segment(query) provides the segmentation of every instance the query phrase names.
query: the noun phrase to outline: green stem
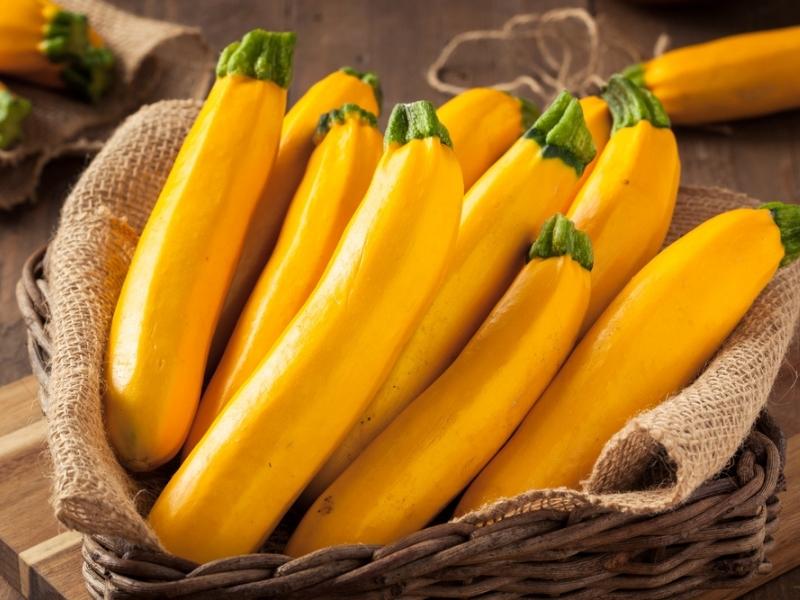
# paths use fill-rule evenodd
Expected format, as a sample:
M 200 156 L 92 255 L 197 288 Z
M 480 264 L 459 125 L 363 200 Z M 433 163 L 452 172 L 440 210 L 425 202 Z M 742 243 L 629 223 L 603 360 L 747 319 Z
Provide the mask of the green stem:
M 6 90 L 0 90 L 0 149 L 6 149 L 22 137 L 22 123 L 31 111 L 31 103 L 26 99 L 17 96 Z
M 592 246 L 589 236 L 584 232 L 577 229 L 572 221 L 560 214 L 555 214 L 543 224 L 536 240 L 531 247 L 528 256 L 528 261 L 538 258 L 544 259 L 561 256 L 568 255 L 587 270 L 591 271 L 593 264 L 593 255 Z
M 379 111 L 380 112 L 382 108 L 383 95 L 379 77 L 375 73 L 370 71 L 362 72 L 348 66 L 340 68 L 340 71 L 348 75 L 355 77 L 368 84 L 372 88 Z
M 524 136 L 533 139 L 541 146 L 543 155 L 547 158 L 559 158 L 568 165 L 574 168 L 579 177 L 583 172 L 584 168 L 595 157 L 596 149 L 584 119 L 580 102 L 564 90 L 542 114 Z
M 414 139 L 423 139 L 429 137 L 438 137 L 442 144 L 452 147 L 452 143 L 446 127 L 439 121 L 433 104 L 423 100 L 405 104 L 401 103 L 394 106 L 388 121 L 384 138 L 384 145 L 387 146 L 394 143 L 402 145 Z
M 761 208 L 769 210 L 775 223 L 779 229 L 782 243 L 785 253 L 780 265 L 782 267 L 791 263 L 800 256 L 800 205 L 792 205 L 779 202 L 772 202 L 761 205 Z
M 626 78 L 638 86 L 642 87 L 646 87 L 645 78 L 645 68 L 643 63 L 639 63 L 630 66 L 624 69 L 621 74 Z
M 372 113 L 353 103 L 348 103 L 338 108 L 330 111 L 320 116 L 314 135 L 314 143 L 318 145 L 324 138 L 333 126 L 344 124 L 347 119 L 357 119 L 365 123 L 370 126 L 377 128 L 377 117 Z
M 602 96 L 607 103 L 612 114 L 613 122 L 613 132 L 626 127 L 631 127 L 643 120 L 650 122 L 654 127 L 665 128 L 671 127 L 669 117 L 658 99 L 647 89 L 638 85 L 629 79 L 621 75 L 613 75 L 609 80 Z
M 221 53 L 217 67 L 217 77 L 223 78 L 229 75 L 237 75 L 250 78 L 274 82 L 281 87 L 287 88 L 291 82 L 292 74 L 293 56 L 296 39 L 294 32 L 271 32 L 260 29 L 254 29 L 243 36 L 241 40 L 229 44 Z
M 41 52 L 53 63 L 62 66 L 61 76 L 67 89 L 79 96 L 93 102 L 97 101 L 113 82 L 114 55 L 106 48 L 93 47 L 89 39 L 89 26 L 87 17 L 83 14 L 59 10 L 45 27 L 44 35 L 39 47 Z

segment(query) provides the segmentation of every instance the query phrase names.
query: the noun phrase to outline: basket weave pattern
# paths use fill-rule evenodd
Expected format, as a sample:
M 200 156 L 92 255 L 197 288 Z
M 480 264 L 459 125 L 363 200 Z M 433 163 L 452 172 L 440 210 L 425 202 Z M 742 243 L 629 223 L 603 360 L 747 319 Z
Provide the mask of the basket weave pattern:
M 736 586 L 771 568 L 767 558 L 781 505 L 776 493 L 784 487 L 782 472 L 785 453 L 784 437 L 765 413 L 727 471 L 702 486 L 678 509 L 648 517 L 591 506 L 566 511 L 536 510 L 482 526 L 464 522 L 434 525 L 388 546 L 353 545 L 330 547 L 296 559 L 280 554 L 257 553 L 215 561 L 200 565 L 163 553 L 144 550 L 122 540 L 86 535 L 83 547 L 83 573 L 92 598 L 148 598 L 159 597 L 204 598 L 491 598 L 650 599 L 694 597 L 709 588 Z M 44 248 L 27 261 L 16 295 L 27 326 L 31 364 L 41 387 L 42 410 L 47 411 L 48 368 L 51 345 L 45 326 L 48 317 L 47 284 L 42 266 Z

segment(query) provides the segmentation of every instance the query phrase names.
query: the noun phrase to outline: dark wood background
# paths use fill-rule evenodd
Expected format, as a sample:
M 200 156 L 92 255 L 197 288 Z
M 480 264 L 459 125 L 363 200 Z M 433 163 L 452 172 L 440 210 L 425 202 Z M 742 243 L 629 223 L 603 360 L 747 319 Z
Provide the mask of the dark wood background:
M 253 26 L 297 31 L 298 36 L 293 97 L 324 74 L 344 64 L 377 71 L 383 82 L 386 108 L 399 101 L 426 98 L 438 103 L 446 99 L 425 83 L 425 71 L 450 36 L 465 30 L 500 27 L 512 15 L 569 6 L 583 7 L 631 41 L 646 56 L 659 34 L 666 31 L 675 47 L 724 35 L 800 23 L 800 0 L 722 0 L 630 3 L 619 0 L 292 0 L 110 0 L 120 7 L 142 15 L 199 26 L 215 52 Z M 677 130 L 683 167 L 683 183 L 725 186 L 767 201 L 800 202 L 800 110 L 736 123 L 729 127 Z M 0 214 L 0 386 L 30 373 L 24 345 L 24 328 L 14 302 L 14 286 L 25 257 L 49 238 L 57 223 L 60 205 L 88 159 L 63 159 L 47 167 L 37 203 Z M 770 401 L 787 434 L 800 432 L 800 392 L 796 383 L 800 360 L 800 341 L 795 340 Z M 750 599 L 800 599 L 800 568 L 745 596 Z M 516 62 L 519 46 L 512 53 L 492 55 L 498 70 Z M 0 600 L 17 596 L 0 580 Z

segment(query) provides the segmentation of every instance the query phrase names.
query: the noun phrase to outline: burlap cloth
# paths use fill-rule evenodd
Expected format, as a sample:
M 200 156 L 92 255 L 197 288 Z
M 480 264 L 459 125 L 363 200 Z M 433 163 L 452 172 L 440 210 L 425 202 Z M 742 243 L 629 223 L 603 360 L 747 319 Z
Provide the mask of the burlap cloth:
M 98 105 L 90 105 L 70 98 L 64 94 L 15 81 L 5 81 L 15 92 L 29 99 L 33 105 L 32 113 L 24 124 L 24 139 L 22 143 L 0 153 L 0 209 L 7 209 L 34 198 L 42 170 L 47 163 L 58 156 L 96 152 L 123 118 L 140 106 L 164 99 L 205 97 L 213 72 L 213 56 L 197 29 L 139 17 L 121 11 L 98 0 L 61 0 L 60 4 L 68 9 L 88 14 L 92 25 L 104 38 L 116 57 L 115 83 L 107 96 Z
M 119 536 L 146 545 L 158 545 L 155 536 L 141 515 L 156 494 L 147 482 L 135 481 L 117 464 L 105 437 L 102 415 L 102 359 L 113 308 L 138 236 L 199 106 L 197 101 L 167 101 L 143 108 L 122 125 L 87 170 L 64 205 L 60 226 L 48 250 L 46 265 L 52 316 L 48 327 L 53 344 L 48 413 L 50 451 L 54 462 L 54 508 L 59 519 L 67 526 L 84 532 Z M 702 483 L 723 469 L 744 439 L 764 404 L 796 327 L 800 308 L 800 264 L 781 270 L 696 382 L 657 408 L 638 415 L 606 445 L 584 492 L 561 490 L 536 491 L 499 503 L 463 518 L 484 522 L 537 507 L 570 508 L 593 503 L 635 512 L 659 511 L 677 505 Z M 753 199 L 721 189 L 681 188 L 670 240 L 716 213 L 736 207 L 756 205 Z M 654 489 L 640 489 L 654 460 L 668 467 L 668 476 Z

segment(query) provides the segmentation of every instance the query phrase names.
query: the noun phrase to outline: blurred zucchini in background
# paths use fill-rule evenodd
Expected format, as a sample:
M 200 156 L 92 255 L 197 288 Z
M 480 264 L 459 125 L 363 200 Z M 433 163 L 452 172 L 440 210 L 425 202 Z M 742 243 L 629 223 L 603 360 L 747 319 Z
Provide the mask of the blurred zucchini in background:
M 91 28 L 86 15 L 65 10 L 49 0 L 6 0 L 0 11 L 0 72 L 45 86 L 65 89 L 86 100 L 95 102 L 106 92 L 113 80 L 114 57 L 100 36 Z
M 745 118 L 800 107 L 800 25 L 779 29 L 740 34 L 672 50 L 648 61 L 625 69 L 624 75 L 633 81 L 648 88 L 660 100 L 674 124 L 699 124 Z

